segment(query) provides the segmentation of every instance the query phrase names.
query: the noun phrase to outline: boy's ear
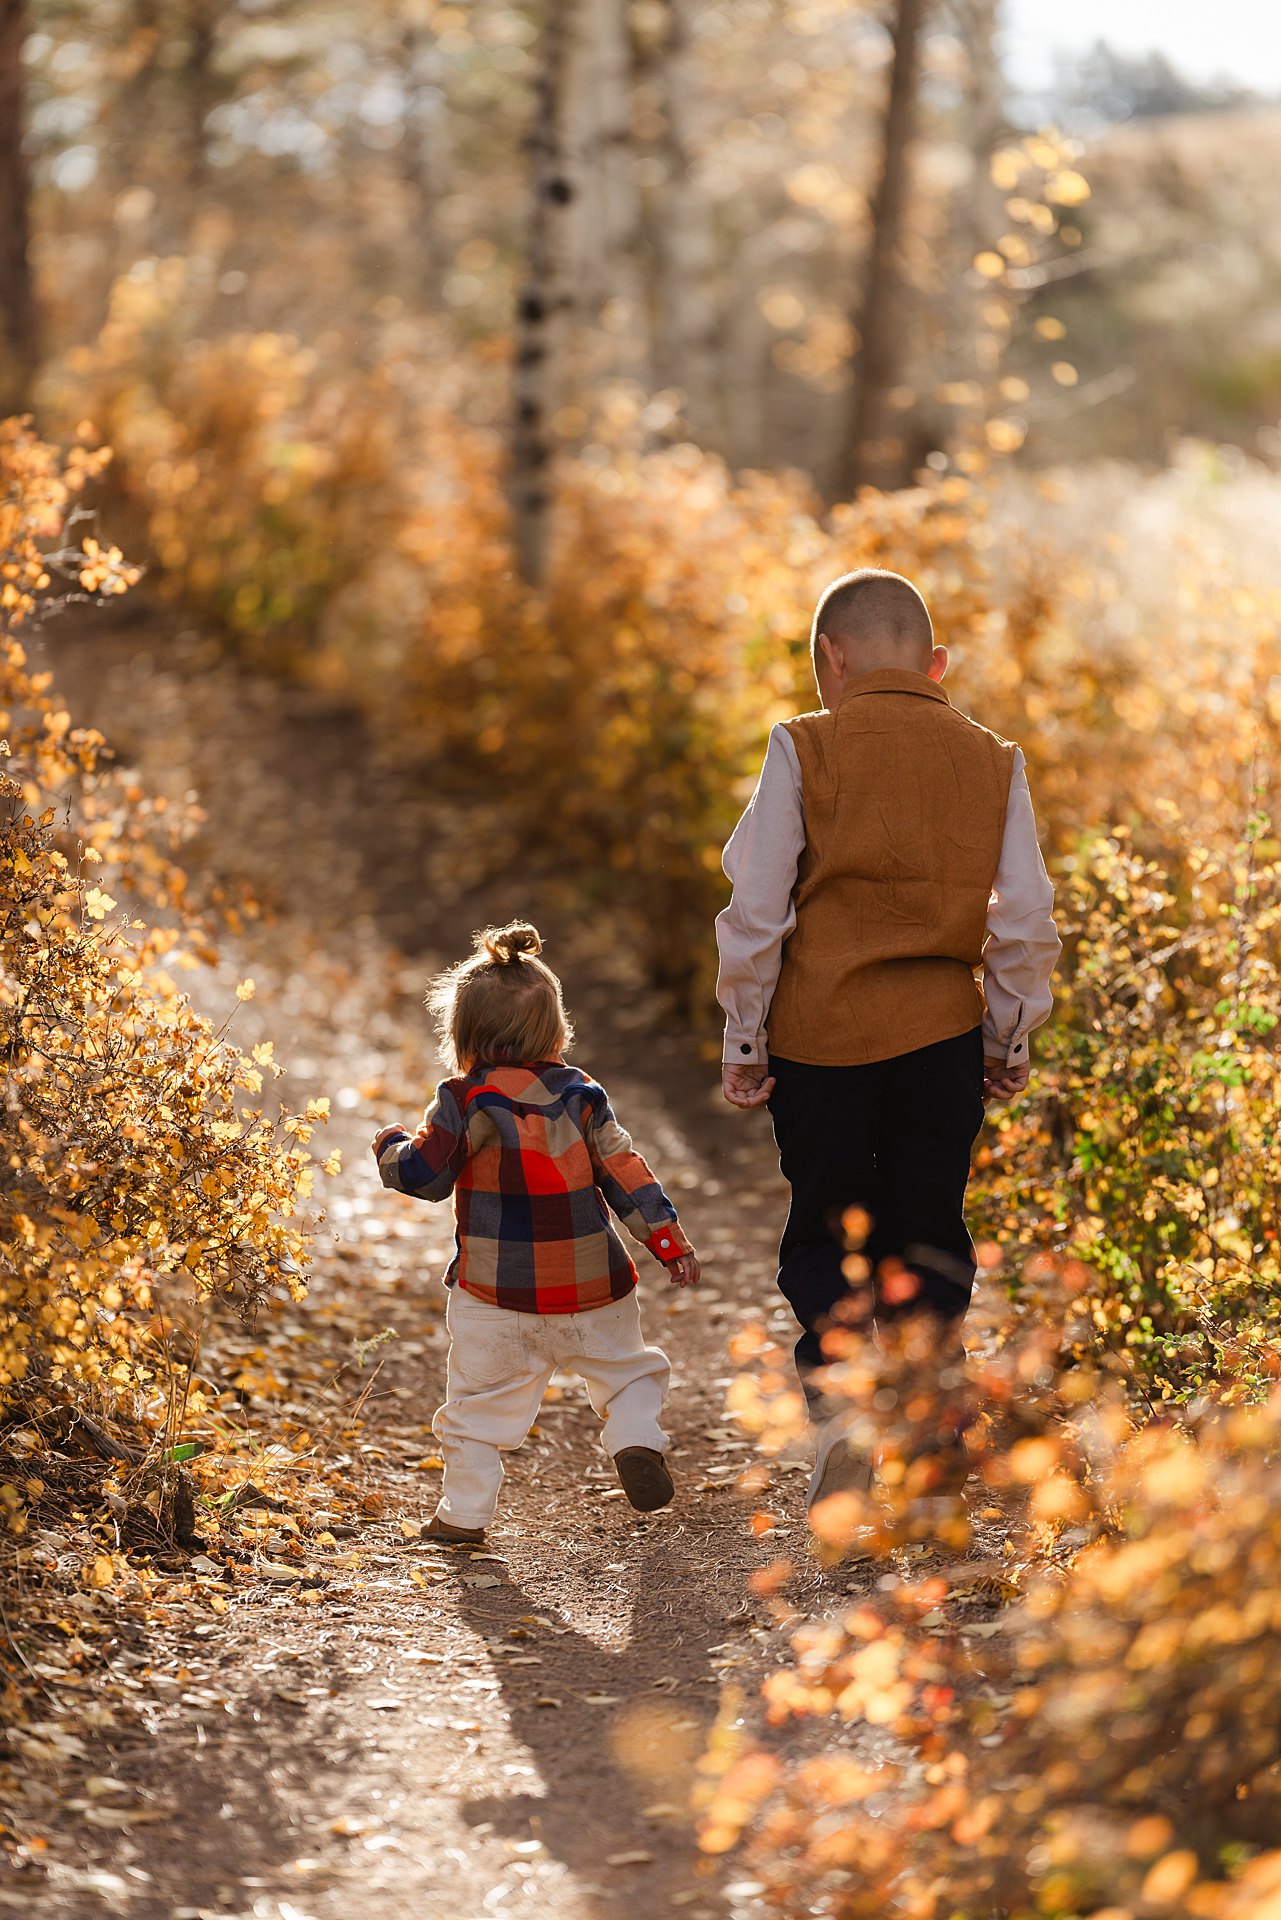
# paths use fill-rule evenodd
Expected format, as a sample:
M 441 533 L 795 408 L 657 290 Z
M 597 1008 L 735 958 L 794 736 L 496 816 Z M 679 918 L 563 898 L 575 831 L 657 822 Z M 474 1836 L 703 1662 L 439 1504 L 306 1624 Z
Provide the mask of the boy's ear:
M 844 643 L 839 640 L 833 640 L 826 632 L 821 632 L 818 637 L 819 648 L 828 665 L 838 678 L 844 678 L 846 667 L 846 655 Z
M 927 670 L 928 676 L 936 683 L 941 682 L 946 672 L 949 661 L 948 649 L 941 645 L 936 645 L 933 650 L 930 664 Z

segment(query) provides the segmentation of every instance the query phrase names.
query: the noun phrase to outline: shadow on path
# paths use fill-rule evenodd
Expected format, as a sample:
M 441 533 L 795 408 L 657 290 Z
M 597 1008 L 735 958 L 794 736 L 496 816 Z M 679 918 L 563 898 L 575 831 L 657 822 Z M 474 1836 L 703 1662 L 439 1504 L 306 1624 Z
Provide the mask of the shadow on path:
M 681 1526 L 624 1545 L 613 1602 L 602 1594 L 602 1641 L 572 1627 L 513 1574 L 489 1561 L 476 1563 L 496 1585 L 471 1585 L 478 1575 L 460 1567 L 455 1578 L 459 1616 L 489 1643 L 512 1734 L 533 1758 L 543 1790 L 484 1795 L 467 1800 L 460 1811 L 473 1827 L 489 1825 L 510 1841 L 535 1840 L 571 1871 L 583 1892 L 602 1899 L 607 1913 L 651 1920 L 679 1891 L 691 1920 L 718 1920 L 728 1911 L 713 1882 L 714 1864 L 696 1850 L 690 1797 L 718 1701 L 711 1665 L 714 1648 L 731 1630 L 724 1619 L 693 1612 L 689 1558 L 707 1550 L 710 1540 Z M 653 1859 L 609 1864 L 631 1854 L 651 1854 Z M 539 1665 L 516 1664 L 534 1654 Z

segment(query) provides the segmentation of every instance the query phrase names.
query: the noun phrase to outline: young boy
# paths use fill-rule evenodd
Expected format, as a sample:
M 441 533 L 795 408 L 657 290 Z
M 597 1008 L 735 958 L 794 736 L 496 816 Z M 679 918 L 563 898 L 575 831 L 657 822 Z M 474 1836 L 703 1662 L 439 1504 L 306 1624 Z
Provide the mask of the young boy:
M 719 998 L 726 1015 L 723 1093 L 738 1108 L 768 1104 L 792 1201 L 780 1249 L 779 1285 L 801 1326 L 796 1363 L 821 1430 L 810 1504 L 845 1486 L 866 1484 L 865 1463 L 851 1462 L 835 1420 L 823 1422 L 821 1334 L 834 1318 L 881 1325 L 910 1310 L 936 1315 L 941 1344 L 957 1336 L 977 1271 L 963 1207 L 971 1150 L 988 1098 L 1009 1098 L 1028 1084 L 1030 1035 L 1051 1012 L 1050 978 L 1060 950 L 1021 751 L 955 711 L 941 685 L 948 661 L 918 590 L 901 575 L 867 567 L 836 580 L 821 596 L 812 625 L 812 655 L 821 708 L 773 728 L 758 786 L 724 853 L 733 901 L 718 918 Z M 868 1215 L 867 1282 L 850 1285 L 842 1220 L 850 1207 Z

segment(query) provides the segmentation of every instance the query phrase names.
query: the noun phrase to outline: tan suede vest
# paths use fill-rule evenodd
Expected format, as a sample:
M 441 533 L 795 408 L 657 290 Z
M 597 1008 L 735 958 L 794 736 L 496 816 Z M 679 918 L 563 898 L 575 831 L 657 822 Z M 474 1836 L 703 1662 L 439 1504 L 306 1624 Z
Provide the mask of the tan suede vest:
M 999 862 L 1015 747 L 952 709 L 944 689 L 921 673 L 884 669 L 851 681 L 836 710 L 803 715 L 787 723 L 800 763 L 806 842 L 795 891 L 796 927 L 788 939 L 767 1025 L 770 1052 L 799 1062 L 851 1066 L 886 1059 L 966 1032 L 981 1022 L 985 1005 L 978 979 L 989 902 Z

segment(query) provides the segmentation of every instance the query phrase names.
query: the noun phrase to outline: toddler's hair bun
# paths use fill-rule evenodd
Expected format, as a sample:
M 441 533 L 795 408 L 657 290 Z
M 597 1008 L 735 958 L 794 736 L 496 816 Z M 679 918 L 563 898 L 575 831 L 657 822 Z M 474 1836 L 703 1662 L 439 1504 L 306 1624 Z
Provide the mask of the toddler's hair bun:
M 501 965 L 511 964 L 524 955 L 536 956 L 541 952 L 542 942 L 537 929 L 527 922 L 514 922 L 504 927 L 487 929 L 476 936 L 476 951 L 487 955 L 490 960 Z

